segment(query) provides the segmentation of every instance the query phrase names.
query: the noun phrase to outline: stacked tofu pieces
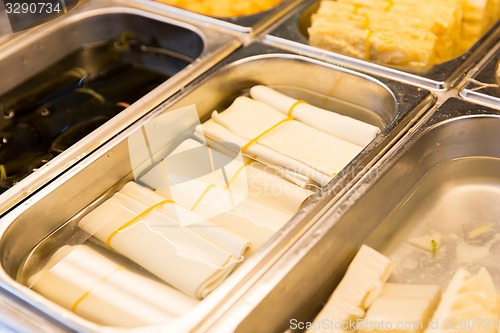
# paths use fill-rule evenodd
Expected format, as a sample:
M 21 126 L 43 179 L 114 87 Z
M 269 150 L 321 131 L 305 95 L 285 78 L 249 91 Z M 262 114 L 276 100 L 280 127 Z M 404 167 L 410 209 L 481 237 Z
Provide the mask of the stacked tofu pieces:
M 322 0 L 318 12 L 312 16 L 312 24 L 308 31 L 311 45 L 359 58 L 398 67 L 420 69 L 452 59 L 467 50 L 499 17 L 499 0 L 423 0 Z
M 353 332 L 364 333 L 445 333 L 449 332 L 472 333 L 497 333 L 500 311 L 498 302 L 499 296 L 495 288 L 492 277 L 484 266 L 475 275 L 459 267 L 442 294 L 439 285 L 403 284 L 388 282 L 394 263 L 389 259 L 364 244 L 355 256 L 343 278 L 324 307 L 314 320 L 308 323 L 308 333 L 318 332 L 341 333 Z

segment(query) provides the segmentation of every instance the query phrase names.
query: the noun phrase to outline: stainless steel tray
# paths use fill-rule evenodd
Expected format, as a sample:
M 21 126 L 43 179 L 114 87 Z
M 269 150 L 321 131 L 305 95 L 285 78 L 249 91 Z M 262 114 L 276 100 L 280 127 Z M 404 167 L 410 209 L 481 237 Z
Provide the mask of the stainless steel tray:
M 495 223 L 488 237 L 500 231 L 498 201 L 500 194 L 500 148 L 498 144 L 500 124 L 500 111 L 452 98 L 436 109 L 430 112 L 413 128 L 344 196 L 328 208 L 328 212 L 295 243 L 290 249 L 242 298 L 241 302 L 235 305 L 207 331 L 264 332 L 292 331 L 298 322 L 312 321 L 337 285 L 358 248 L 364 243 L 397 261 L 391 280 L 403 283 L 430 283 L 445 286 L 458 266 L 454 253 L 457 241 L 471 230 L 486 223 Z M 443 240 L 435 258 L 408 245 L 409 238 L 431 233 L 432 230 L 441 232 Z M 474 273 L 482 264 L 490 270 L 498 289 L 500 285 L 498 262 L 499 248 L 494 246 L 488 259 L 466 265 Z
M 124 7 L 119 2 L 107 1 L 89 1 L 76 8 L 68 14 L 53 21 L 20 34 L 0 45 L 0 70 L 2 74 L 0 85 L 0 95 L 76 49 L 83 44 L 118 37 L 123 29 L 128 29 L 140 35 L 155 37 L 168 47 L 196 60 L 92 133 L 2 194 L 0 198 L 0 215 L 21 201 L 42 186 L 132 123 L 240 46 L 234 35 L 191 22 L 184 22 L 150 12 L 140 8 Z
M 324 189 L 305 205 L 287 225 L 249 258 L 216 290 L 194 308 L 193 312 L 188 316 L 156 328 L 176 332 L 198 330 L 220 311 L 226 309 L 245 289 L 248 285 L 268 269 L 268 263 L 278 258 L 280 253 L 290 245 L 296 237 L 320 216 L 325 205 L 342 194 L 353 180 L 360 176 L 427 108 L 434 101 L 434 97 L 429 91 L 385 79 L 380 81 L 361 74 L 296 55 L 282 53 L 277 49 L 261 44 L 252 44 L 231 56 L 163 104 L 144 117 L 35 194 L 0 220 L 0 254 L 1 262 L 0 285 L 6 292 L 6 296 L 29 303 L 32 309 L 43 313 L 63 327 L 80 331 L 101 331 L 104 327 L 88 322 L 65 310 L 14 280 L 18 270 L 29 253 L 38 243 L 57 229 L 58 238 L 52 239 L 62 245 L 75 231 L 75 220 L 71 221 L 72 217 L 105 193 L 115 193 L 125 181 L 133 179 L 127 138 L 161 114 L 193 103 L 197 106 L 200 119 L 205 120 L 214 109 L 222 109 L 237 96 L 246 93 L 249 88 L 258 83 L 268 85 L 294 97 L 304 99 L 324 107 L 338 109 L 349 114 L 357 112 L 358 117 L 368 116 L 369 120 L 383 127 L 382 133 L 336 177 Z M 122 330 L 118 328 L 106 328 L 109 332 Z
M 140 4 L 162 11 L 166 13 L 174 13 L 196 21 L 210 24 L 241 33 L 254 36 L 264 30 L 302 2 L 299 0 L 284 0 L 274 7 L 266 11 L 252 15 L 228 18 L 218 18 L 204 15 L 151 0 L 130 0 Z M 248 36 L 240 36 L 244 38 Z
M 307 29 L 310 25 L 311 20 L 311 16 L 317 9 L 319 5 L 319 0 L 312 0 L 305 2 L 298 9 L 277 27 L 270 32 L 266 39 L 270 43 L 274 45 L 279 45 L 288 49 L 298 51 L 311 56 L 348 67 L 358 69 L 371 74 L 385 76 L 412 83 L 421 86 L 442 90 L 448 89 L 453 87 L 462 79 L 464 74 L 475 64 L 500 37 L 500 22 L 498 22 L 463 55 L 444 63 L 436 65 L 426 73 L 420 74 L 416 74 L 396 69 L 391 68 L 366 61 L 323 50 L 309 45 L 308 40 Z
M 500 107 L 500 74 L 499 70 L 500 56 L 500 44 L 497 44 L 491 53 L 491 57 L 487 57 L 486 60 L 473 76 L 468 80 L 461 92 L 461 96 L 466 99 L 478 102 L 487 105 L 495 107 Z

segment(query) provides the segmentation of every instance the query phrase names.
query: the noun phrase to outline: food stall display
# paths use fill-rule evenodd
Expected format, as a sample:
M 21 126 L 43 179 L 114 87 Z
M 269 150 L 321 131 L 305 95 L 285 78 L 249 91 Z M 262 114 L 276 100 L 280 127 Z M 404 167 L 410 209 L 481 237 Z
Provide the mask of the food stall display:
M 500 17 L 500 3 L 496 1 L 484 1 L 479 4 L 475 1 L 430 1 L 426 2 L 406 1 L 388 1 L 324 0 L 320 2 L 318 11 L 311 18 L 311 26 L 308 30 L 310 45 L 389 66 L 404 67 L 411 71 L 421 71 L 429 68 L 433 65 L 448 61 L 466 52 Z
M 51 22 L 11 35 L 0 44 L 0 69 L 5 79 L 0 82 L 0 199 L 0 305 L 13 315 L 7 324 L 16 328 L 40 326 L 40 331 L 140 332 L 347 332 L 354 322 L 357 332 L 393 332 L 379 323 L 408 323 L 397 332 L 451 332 L 463 318 L 482 318 L 491 324 L 499 319 L 498 218 L 499 151 L 496 145 L 499 130 L 498 73 L 499 2 L 443 0 L 424 3 L 411 0 L 210 1 L 86 0 Z M 483 326 L 460 328 L 468 332 L 497 332 Z

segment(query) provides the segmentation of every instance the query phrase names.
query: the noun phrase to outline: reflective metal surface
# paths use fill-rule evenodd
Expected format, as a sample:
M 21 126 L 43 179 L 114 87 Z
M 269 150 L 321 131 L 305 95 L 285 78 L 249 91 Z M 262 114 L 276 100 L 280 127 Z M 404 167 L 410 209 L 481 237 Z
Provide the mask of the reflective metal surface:
M 500 22 L 498 22 L 464 54 L 456 58 L 441 64 L 436 65 L 431 69 L 425 73 L 412 73 L 380 65 L 363 60 L 353 58 L 332 52 L 309 46 L 307 30 L 311 23 L 311 16 L 317 9 L 319 5 L 319 0 L 314 0 L 305 2 L 291 15 L 281 24 L 270 32 L 266 39 L 270 44 L 279 45 L 288 49 L 302 52 L 311 56 L 352 68 L 358 69 L 371 74 L 380 75 L 439 90 L 445 90 L 454 87 L 463 77 L 466 71 L 476 64 L 500 37 Z
M 211 327 L 211 331 L 260 332 L 292 331 L 293 322 L 310 322 L 321 309 L 340 280 L 358 248 L 364 243 L 369 245 L 396 261 L 396 268 L 392 278 L 400 282 L 445 284 L 457 268 L 457 262 L 450 259 L 449 253 L 454 253 L 453 248 L 444 253 L 441 270 L 435 265 L 422 266 L 417 275 L 412 264 L 418 260 L 415 250 L 408 258 L 408 238 L 419 232 L 429 232 L 432 228 L 442 230 L 443 236 L 457 234 L 488 221 L 498 220 L 500 214 L 497 203 L 500 196 L 500 149 L 498 145 L 500 124 L 500 111 L 465 102 L 456 98 L 451 98 L 438 108 L 430 112 L 413 128 L 354 186 L 324 214 L 254 286 L 248 290 L 246 295 Z M 491 258 L 478 264 L 488 266 L 498 287 L 500 280 L 496 258 L 498 251 L 492 249 Z
M 120 36 L 121 32 L 128 29 L 142 36 L 149 36 L 162 41 L 175 51 L 193 58 L 194 62 L 186 67 L 112 119 L 5 192 L 0 197 L 0 215 L 4 213 L 59 174 L 73 165 L 166 99 L 237 48 L 241 44 L 234 35 L 192 23 L 186 23 L 136 7 L 123 7 L 119 2 L 105 1 L 89 1 L 76 8 L 68 14 L 53 21 L 17 35 L 0 45 L 0 70 L 2 74 L 0 85 L 0 94 L 5 92 L 84 44 Z
M 429 91 L 385 79 L 374 79 L 354 72 L 296 55 L 282 53 L 278 50 L 262 44 L 256 43 L 236 53 L 195 81 L 183 91 L 178 93 L 93 153 L 17 207 L 0 220 L 0 255 L 1 259 L 0 284 L 7 292 L 4 296 L 28 302 L 32 308 L 57 322 L 63 328 L 81 331 L 100 332 L 104 328 L 80 318 L 13 280 L 25 258 L 38 243 L 56 230 L 58 235 L 53 246 L 63 245 L 74 232 L 75 222 L 72 217 L 105 193 L 111 194 L 117 191 L 125 181 L 133 179 L 127 138 L 156 117 L 186 105 L 196 104 L 201 121 L 206 120 L 212 110 L 223 110 L 237 96 L 246 94 L 249 88 L 256 84 L 264 84 L 297 98 L 304 99 L 323 107 L 338 110 L 359 118 L 364 118 L 382 128 L 382 133 L 315 197 L 306 204 L 286 226 L 240 266 L 221 286 L 195 307 L 188 317 L 154 328 L 172 332 L 200 331 L 223 311 L 232 306 L 246 289 L 257 279 L 312 225 L 324 214 L 327 203 L 337 200 L 393 143 L 434 102 L 434 97 Z M 179 122 L 171 125 L 167 130 L 186 135 L 190 129 Z M 123 331 L 118 328 L 106 328 L 107 331 Z
M 462 96 L 467 99 L 495 107 L 500 107 L 500 73 L 499 69 L 500 55 L 500 44 L 498 43 L 491 53 L 491 57 L 486 57 L 487 61 L 483 63 L 481 67 L 477 69 L 477 71 L 468 81 L 461 93 Z

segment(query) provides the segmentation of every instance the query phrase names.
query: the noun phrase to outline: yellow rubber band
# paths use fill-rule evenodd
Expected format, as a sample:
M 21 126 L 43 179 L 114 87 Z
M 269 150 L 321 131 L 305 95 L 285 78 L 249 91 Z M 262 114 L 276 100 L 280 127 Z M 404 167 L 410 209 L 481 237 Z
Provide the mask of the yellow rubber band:
M 132 225 L 145 216 L 155 209 L 168 203 L 172 203 L 173 205 L 174 201 L 172 200 L 165 200 L 155 204 L 136 216 L 132 219 L 115 230 L 109 235 L 105 242 L 106 246 L 110 249 L 112 249 L 111 245 L 111 241 L 116 234 L 126 228 Z
M 224 189 L 226 190 L 229 189 L 229 188 L 233 182 L 244 168 L 249 165 L 250 165 L 251 162 L 249 161 L 247 162 L 246 162 L 241 166 L 239 168 L 226 185 Z
M 195 210 L 198 205 L 199 205 L 201 201 L 210 190 L 212 188 L 217 186 L 213 184 L 209 184 L 199 197 L 198 199 L 191 208 L 190 210 L 193 211 Z
M 72 306 L 70 310 L 71 310 L 71 312 L 75 313 L 76 309 L 81 302 L 89 295 L 92 290 L 100 284 L 104 283 L 107 280 L 116 272 L 119 270 L 125 268 L 122 266 L 118 266 L 117 268 L 112 271 L 107 275 L 100 279 L 92 288 L 88 290 L 78 298 Z
M 192 207 L 190 211 L 194 211 L 199 204 L 200 204 L 202 200 L 210 190 L 211 189 L 217 185 L 211 184 L 206 187 L 206 188 L 199 197 L 198 199 Z M 233 182 L 240 173 L 245 167 L 251 163 L 252 162 L 247 162 L 238 168 L 238 169 L 235 174 L 234 174 L 226 185 L 224 189 L 225 190 L 229 189 L 229 188 Z
M 266 130 L 259 135 L 252 139 L 246 144 L 242 147 L 241 148 L 241 152 L 245 153 L 247 149 L 265 135 L 267 134 L 279 126 L 287 121 L 292 120 L 294 119 L 290 117 L 287 117 L 282 120 Z
M 307 104 L 307 102 L 303 100 L 297 100 L 290 108 L 287 115 L 288 117 L 293 118 L 293 112 L 295 108 L 296 107 L 301 104 Z

